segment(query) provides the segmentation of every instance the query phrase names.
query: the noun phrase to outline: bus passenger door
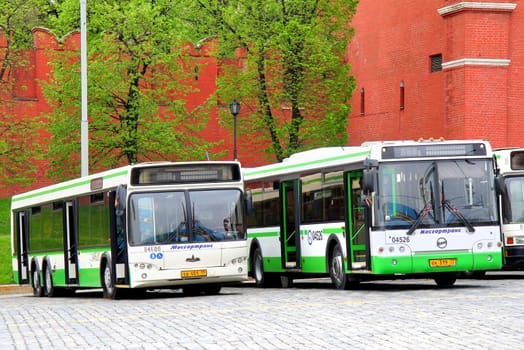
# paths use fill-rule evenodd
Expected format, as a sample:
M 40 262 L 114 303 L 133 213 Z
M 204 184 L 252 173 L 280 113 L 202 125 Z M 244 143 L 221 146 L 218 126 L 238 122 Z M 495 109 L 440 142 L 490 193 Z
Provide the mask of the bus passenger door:
M 128 262 L 127 247 L 126 220 L 126 198 L 127 190 L 125 186 L 121 185 L 116 190 L 109 192 L 110 228 L 111 256 L 111 268 L 116 284 L 129 284 L 129 273 L 127 267 Z
M 283 268 L 300 268 L 300 234 L 299 230 L 300 226 L 300 199 L 301 189 L 300 180 L 295 180 L 282 182 L 280 187 L 281 209 L 281 231 L 280 235 L 281 247 L 281 252 Z
M 28 216 L 26 211 L 22 211 L 15 214 L 16 224 L 15 241 L 15 245 L 17 257 L 18 273 L 18 284 L 29 284 L 29 269 L 28 246 L 29 233 L 28 228 Z
M 369 238 L 369 231 L 366 225 L 365 214 L 367 209 L 361 198 L 362 192 L 361 184 L 363 175 L 362 171 L 353 171 L 345 174 L 345 185 L 348 196 L 347 202 L 346 229 L 347 244 L 348 260 L 348 266 L 349 270 L 368 270 L 370 265 Z
M 65 274 L 66 284 L 78 284 L 78 246 L 76 218 L 75 214 L 77 209 L 74 201 L 66 201 L 64 204 L 64 239 L 65 245 L 64 249 L 65 263 Z

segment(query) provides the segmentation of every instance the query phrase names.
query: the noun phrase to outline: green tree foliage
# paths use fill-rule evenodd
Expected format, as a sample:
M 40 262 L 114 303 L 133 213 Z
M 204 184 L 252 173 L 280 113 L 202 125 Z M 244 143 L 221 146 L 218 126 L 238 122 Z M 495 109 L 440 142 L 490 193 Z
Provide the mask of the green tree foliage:
M 241 133 L 253 140 L 258 134 L 270 142 L 269 153 L 280 160 L 297 151 L 319 146 L 332 145 L 345 145 L 347 141 L 347 118 L 350 112 L 349 101 L 355 86 L 354 80 L 350 75 L 350 66 L 345 60 L 346 48 L 352 35 L 351 20 L 356 10 L 357 0 L 186 0 L 180 2 L 182 15 L 195 40 L 199 37 L 217 36 L 219 42 L 220 56 L 231 58 L 235 49 L 240 48 L 245 49 L 246 57 L 240 70 L 235 65 L 226 70 L 219 80 L 219 94 L 222 101 L 240 100 L 242 104 Z
M 180 34 L 180 22 L 174 11 L 174 2 L 170 0 L 89 0 L 87 4 L 88 91 L 89 143 L 89 168 L 103 169 L 139 161 L 204 159 L 206 149 L 213 146 L 200 138 L 199 133 L 205 125 L 212 102 L 210 101 L 190 110 L 185 103 L 187 96 L 194 91 L 190 83 L 189 74 L 197 59 L 184 52 Z M 53 74 L 45 89 L 46 98 L 54 110 L 47 117 L 49 121 L 48 127 L 52 136 L 49 156 L 52 176 L 62 178 L 77 176 L 79 172 L 80 108 L 80 70 L 79 51 L 58 51 L 53 60 Z M 48 21 L 54 32 L 64 34 L 77 28 L 71 26 L 79 23 L 78 0 L 65 0 L 56 4 L 57 17 Z
M 36 168 L 33 161 L 38 159 L 41 151 L 39 145 L 37 117 L 21 117 L 16 115 L 14 107 L 15 91 L 15 86 L 23 90 L 24 86 L 18 81 L 15 72 L 30 69 L 30 62 L 25 54 L 31 48 L 33 43 L 32 28 L 40 23 L 41 16 L 36 1 L 26 0 L 1 0 L 0 5 L 0 36 L 4 45 L 0 45 L 0 184 L 7 185 L 15 183 L 28 184 L 34 179 Z

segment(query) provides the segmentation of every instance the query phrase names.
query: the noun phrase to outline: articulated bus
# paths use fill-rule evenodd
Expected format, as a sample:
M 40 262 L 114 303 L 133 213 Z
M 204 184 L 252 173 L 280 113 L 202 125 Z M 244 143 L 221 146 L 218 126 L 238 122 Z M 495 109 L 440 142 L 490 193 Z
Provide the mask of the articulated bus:
M 12 263 L 15 281 L 19 284 L 31 284 L 35 296 L 54 296 L 84 288 L 102 288 L 104 298 L 113 299 L 129 290 L 138 291 L 167 288 L 180 289 L 186 294 L 219 293 L 223 283 L 248 280 L 247 240 L 245 226 L 245 204 L 251 201 L 245 197 L 241 166 L 238 162 L 204 162 L 163 162 L 132 165 L 95 174 L 14 196 L 11 203 L 12 239 Z
M 332 147 L 316 149 L 295 154 L 280 163 L 245 169 L 246 190 L 251 192 L 254 215 L 248 217 L 249 270 L 258 286 L 289 286 L 295 278 L 330 276 L 333 284 L 339 289 L 348 289 L 362 281 L 381 279 L 410 278 L 431 278 L 441 287 L 452 287 L 460 273 L 501 269 L 502 262 L 502 246 L 495 185 L 495 167 L 490 143 L 481 140 L 463 141 L 410 141 L 368 142 L 356 147 Z
M 506 149 L 495 150 L 495 154 L 497 161 L 502 182 L 501 186 L 502 190 L 500 203 L 501 221 L 501 227 L 504 245 L 504 267 L 509 269 L 514 268 L 524 268 L 524 149 L 520 148 L 512 148 Z

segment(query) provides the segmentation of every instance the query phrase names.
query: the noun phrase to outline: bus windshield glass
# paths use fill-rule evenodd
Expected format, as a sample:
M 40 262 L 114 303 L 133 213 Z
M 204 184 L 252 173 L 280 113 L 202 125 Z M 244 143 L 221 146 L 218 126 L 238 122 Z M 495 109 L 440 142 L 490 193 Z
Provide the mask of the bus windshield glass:
M 375 196 L 374 205 L 375 216 L 374 225 L 377 228 L 395 229 L 408 228 L 411 234 L 416 228 L 441 227 L 467 227 L 469 232 L 475 232 L 474 226 L 483 225 L 495 225 L 497 221 L 497 215 L 493 183 L 487 179 L 493 179 L 493 171 L 491 161 L 483 159 L 472 160 L 436 160 L 417 162 L 399 162 L 383 163 L 380 168 L 378 190 Z
M 146 193 L 135 193 L 131 195 L 129 209 L 129 245 L 141 245 L 185 243 L 208 242 L 242 240 L 246 239 L 243 218 L 243 204 L 241 191 L 237 189 L 219 189 L 215 190 L 203 190 L 181 191 Z
M 505 178 L 505 186 L 506 190 L 502 197 L 503 213 L 503 223 L 505 224 L 524 223 L 524 177 L 518 176 L 509 176 Z

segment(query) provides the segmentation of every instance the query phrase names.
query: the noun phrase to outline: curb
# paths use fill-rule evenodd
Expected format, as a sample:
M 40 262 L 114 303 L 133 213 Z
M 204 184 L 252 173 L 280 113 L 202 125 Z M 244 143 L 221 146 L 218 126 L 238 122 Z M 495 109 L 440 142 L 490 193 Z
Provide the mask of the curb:
M 32 294 L 32 290 L 30 286 L 24 285 L 8 284 L 10 285 L 0 285 L 0 294 Z

